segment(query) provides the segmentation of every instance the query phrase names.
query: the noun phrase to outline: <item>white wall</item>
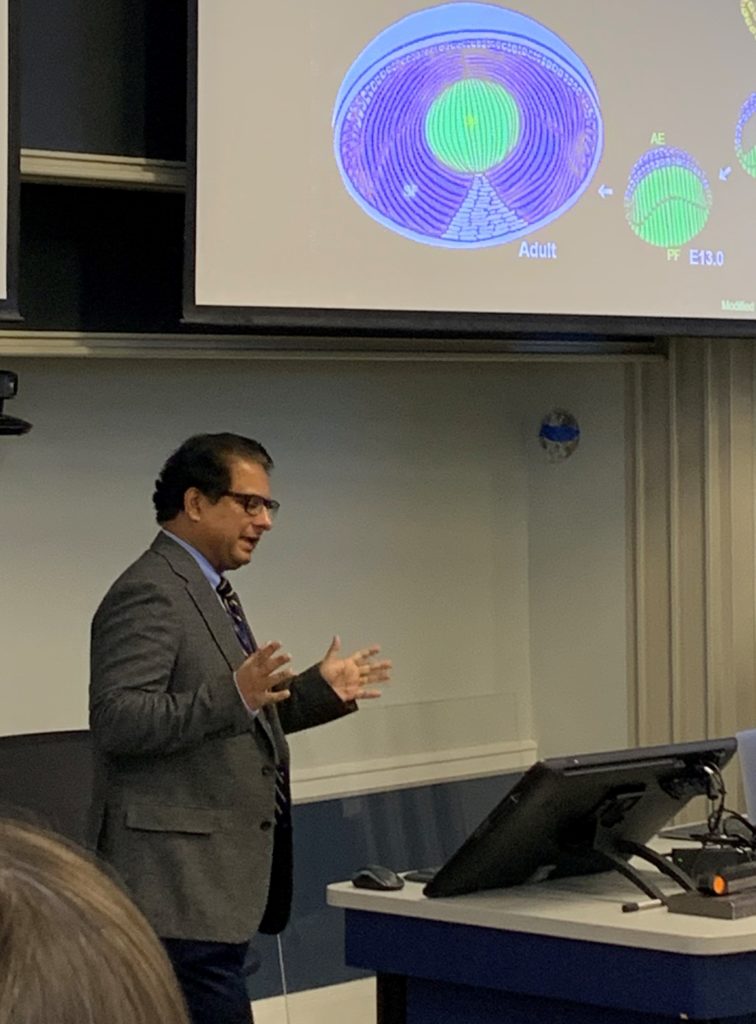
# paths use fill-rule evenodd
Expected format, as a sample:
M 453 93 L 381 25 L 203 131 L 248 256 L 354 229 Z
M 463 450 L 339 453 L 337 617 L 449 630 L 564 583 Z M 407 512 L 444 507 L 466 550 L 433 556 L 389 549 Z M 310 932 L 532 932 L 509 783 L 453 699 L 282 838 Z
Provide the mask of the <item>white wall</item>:
M 35 423 L 31 435 L 0 441 L 0 605 L 2 734 L 78 728 L 86 726 L 87 646 L 90 615 L 110 582 L 148 544 L 155 531 L 150 499 L 153 481 L 166 455 L 191 432 L 229 429 L 259 438 L 277 460 L 272 489 L 283 505 L 276 528 L 234 581 L 259 639 L 281 638 L 301 668 L 321 657 L 333 632 L 340 632 L 346 648 L 377 640 L 395 663 L 395 685 L 356 719 L 294 738 L 296 762 L 304 777 L 327 777 L 330 764 L 382 766 L 387 757 L 422 770 L 435 758 L 481 752 L 480 770 L 503 751 L 527 762 L 533 735 L 549 750 L 575 743 L 583 749 L 612 745 L 625 735 L 624 550 L 621 367 L 426 363 L 65 360 L 12 360 L 21 385 L 11 411 Z M 547 465 L 535 438 L 541 415 L 553 404 L 568 405 L 580 418 L 585 432 L 579 452 L 562 467 Z
M 529 496 L 528 507 L 531 687 L 539 754 L 549 756 L 621 748 L 628 745 L 625 567 L 626 550 L 624 384 L 622 366 L 599 365 L 542 367 L 529 375 L 526 425 Z M 550 463 L 534 440 L 542 415 L 556 407 L 567 408 L 577 419 L 582 432 L 578 448 L 568 459 Z

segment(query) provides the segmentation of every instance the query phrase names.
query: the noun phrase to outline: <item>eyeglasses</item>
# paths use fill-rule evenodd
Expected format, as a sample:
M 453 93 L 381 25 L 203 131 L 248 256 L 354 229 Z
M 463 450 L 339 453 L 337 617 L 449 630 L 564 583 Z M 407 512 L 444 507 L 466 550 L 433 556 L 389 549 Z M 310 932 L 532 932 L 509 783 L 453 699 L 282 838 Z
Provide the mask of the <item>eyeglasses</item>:
M 278 501 L 255 494 L 227 491 L 221 496 L 227 496 L 231 498 L 243 508 L 247 515 L 254 517 L 260 514 L 263 509 L 267 510 L 271 518 L 274 518 L 280 507 L 280 503 Z

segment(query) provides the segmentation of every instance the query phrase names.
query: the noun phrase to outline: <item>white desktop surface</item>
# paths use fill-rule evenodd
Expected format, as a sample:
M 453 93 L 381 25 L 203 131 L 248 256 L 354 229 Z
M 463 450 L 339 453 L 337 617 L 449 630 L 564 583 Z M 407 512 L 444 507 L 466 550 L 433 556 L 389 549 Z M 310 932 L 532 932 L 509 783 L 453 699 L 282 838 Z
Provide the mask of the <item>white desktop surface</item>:
M 622 911 L 623 901 L 642 901 L 646 899 L 643 893 L 614 873 L 551 881 L 470 895 L 431 899 L 424 896 L 422 883 L 406 882 L 404 889 L 389 892 L 357 889 L 349 881 L 329 885 L 327 892 L 328 904 L 345 909 L 432 920 L 442 922 L 683 954 L 712 956 L 756 951 L 756 916 L 733 921 L 671 913 L 663 906 L 627 913 Z M 665 890 L 672 891 L 654 871 L 647 875 Z

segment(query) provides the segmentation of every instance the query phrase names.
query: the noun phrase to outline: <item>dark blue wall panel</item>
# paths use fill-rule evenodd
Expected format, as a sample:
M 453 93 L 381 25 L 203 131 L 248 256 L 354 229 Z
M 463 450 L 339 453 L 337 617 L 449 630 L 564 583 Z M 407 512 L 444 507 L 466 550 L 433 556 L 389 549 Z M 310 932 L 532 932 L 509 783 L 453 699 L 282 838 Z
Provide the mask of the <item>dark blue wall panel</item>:
M 366 973 L 344 966 L 343 911 L 327 906 L 325 889 L 329 883 L 348 879 L 361 866 L 368 863 L 384 864 L 398 871 L 440 865 L 467 837 L 514 783 L 518 775 L 503 775 L 298 805 L 294 809 L 295 865 L 295 890 L 292 920 L 281 938 L 288 991 L 299 991 L 366 977 Z M 276 939 L 258 935 L 253 941 L 249 960 L 260 965 L 249 977 L 250 996 L 257 1000 L 282 993 Z
M 326 887 L 331 883 L 348 879 L 360 867 L 369 863 L 383 864 L 399 871 L 440 865 L 465 840 L 520 776 L 516 773 L 294 805 L 295 887 L 291 922 L 281 938 L 288 991 L 300 991 L 364 977 L 367 972 L 345 967 L 343 911 L 326 905 Z M 0 737 L 0 814 L 20 816 L 83 843 L 86 813 L 90 800 L 92 769 L 89 731 L 77 731 Z M 251 939 L 249 989 L 253 999 L 281 994 L 282 989 L 276 938 L 260 935 Z

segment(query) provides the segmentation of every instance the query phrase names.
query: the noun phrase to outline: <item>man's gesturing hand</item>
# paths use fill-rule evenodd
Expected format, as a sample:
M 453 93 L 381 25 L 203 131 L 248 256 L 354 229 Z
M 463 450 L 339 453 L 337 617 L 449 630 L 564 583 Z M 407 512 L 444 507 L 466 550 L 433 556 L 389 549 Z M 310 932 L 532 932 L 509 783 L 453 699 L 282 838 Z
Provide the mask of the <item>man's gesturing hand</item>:
M 319 668 L 321 674 L 337 694 L 346 702 L 354 700 L 373 699 L 381 696 L 381 691 L 375 688 L 375 684 L 386 682 L 390 679 L 392 664 L 389 660 L 375 661 L 375 657 L 381 649 L 376 645 L 363 648 L 346 657 L 340 657 L 340 638 L 335 635 Z
M 284 686 L 295 674 L 288 668 L 282 668 L 290 662 L 290 655 L 280 652 L 281 644 L 274 641 L 266 644 L 248 657 L 236 671 L 235 680 L 242 699 L 249 708 L 256 711 L 268 704 L 281 702 L 290 696 L 290 691 Z

